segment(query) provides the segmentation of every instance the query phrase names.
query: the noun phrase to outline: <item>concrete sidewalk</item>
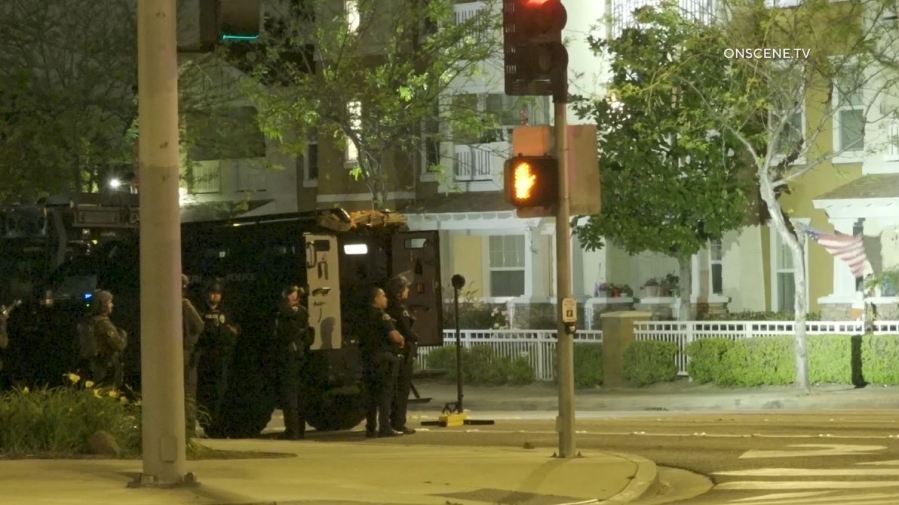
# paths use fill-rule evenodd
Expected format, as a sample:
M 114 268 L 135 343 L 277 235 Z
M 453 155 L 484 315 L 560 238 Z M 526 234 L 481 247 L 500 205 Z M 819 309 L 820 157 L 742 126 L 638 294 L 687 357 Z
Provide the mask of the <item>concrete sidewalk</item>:
M 695 385 L 683 379 L 672 383 L 658 384 L 644 388 L 616 389 L 610 390 L 598 388 L 578 389 L 575 394 L 576 411 L 592 415 L 599 415 L 620 412 L 651 411 L 699 411 L 722 410 L 730 411 L 755 410 L 842 410 L 899 408 L 899 387 L 870 385 L 858 389 L 848 385 L 830 385 L 814 386 L 810 395 L 801 394 L 792 386 L 765 386 L 754 388 L 725 388 L 707 384 Z M 464 386 L 463 406 L 474 411 L 551 411 L 557 409 L 558 388 L 554 384 L 537 383 L 526 386 Z M 410 406 L 413 410 L 439 410 L 447 402 L 455 402 L 457 394 L 455 384 L 429 381 L 415 383 L 421 395 L 433 399 L 428 403 Z
M 521 505 L 549 505 L 599 503 L 626 503 L 639 497 L 656 482 L 657 468 L 653 462 L 633 456 L 593 452 L 587 457 L 564 460 L 548 457 L 544 451 L 485 447 L 452 447 L 403 444 L 401 437 L 385 440 L 362 440 L 354 442 L 250 440 L 202 440 L 203 445 L 219 450 L 281 452 L 291 456 L 254 459 L 214 459 L 188 462 L 188 469 L 195 474 L 200 485 L 192 488 L 158 489 L 150 488 L 130 489 L 125 486 L 142 469 L 140 460 L 0 460 L 0 501 L 5 505 L 56 505 L 109 503 L 118 505 L 235 504 L 323 505 L 354 504 L 479 505 L 502 503 Z

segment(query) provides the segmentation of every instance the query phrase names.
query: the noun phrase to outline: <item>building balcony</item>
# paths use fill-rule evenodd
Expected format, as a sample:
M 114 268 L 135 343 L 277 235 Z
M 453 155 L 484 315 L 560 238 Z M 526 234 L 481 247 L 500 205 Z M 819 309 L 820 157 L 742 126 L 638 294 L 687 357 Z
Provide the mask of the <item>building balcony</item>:
M 457 24 L 465 22 L 486 6 L 484 2 L 479 1 L 475 2 L 458 3 L 454 5 L 455 20 Z
M 619 37 L 624 29 L 635 25 L 634 12 L 638 8 L 659 6 L 663 3 L 659 0 L 612 0 L 611 5 L 612 14 L 609 28 L 611 38 Z M 684 13 L 690 18 L 698 20 L 704 23 L 711 23 L 715 21 L 717 10 L 716 0 L 677 0 L 677 4 Z
M 511 146 L 508 142 L 494 142 L 481 144 L 461 145 L 454 145 L 453 169 L 454 181 L 461 182 L 489 181 L 499 183 L 499 187 L 492 185 L 490 189 L 495 190 L 502 187 L 502 178 L 504 162 L 509 155 Z

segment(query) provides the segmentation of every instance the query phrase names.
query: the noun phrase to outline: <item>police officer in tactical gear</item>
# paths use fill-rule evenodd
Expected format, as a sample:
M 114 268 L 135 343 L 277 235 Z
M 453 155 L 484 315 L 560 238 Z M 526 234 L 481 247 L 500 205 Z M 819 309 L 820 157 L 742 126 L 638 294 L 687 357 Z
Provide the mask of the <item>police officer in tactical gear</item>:
M 185 411 L 185 417 L 187 434 L 193 436 L 196 427 L 197 407 L 197 367 L 200 357 L 197 343 L 201 334 L 204 330 L 204 322 L 197 310 L 187 296 L 187 290 L 189 283 L 189 278 L 182 274 L 183 357 L 184 361 Z
M 395 395 L 398 360 L 398 354 L 402 349 L 404 340 L 402 335 L 396 330 L 393 320 L 384 310 L 389 305 L 385 292 L 376 286 L 369 291 L 369 306 L 364 322 L 360 330 L 360 350 L 362 355 L 364 379 L 366 390 L 366 437 L 378 436 L 383 437 L 402 435 L 401 431 L 394 430 L 390 424 L 391 406 Z
M 305 433 L 305 398 L 301 398 L 302 394 L 304 365 L 312 342 L 312 334 L 308 328 L 308 313 L 301 303 L 301 298 L 305 293 L 298 285 L 290 285 L 283 290 L 275 324 L 275 359 L 277 370 L 278 391 L 285 424 L 285 431 L 281 438 L 294 440 L 303 438 Z
M 90 379 L 97 384 L 118 388 L 122 387 L 123 377 L 123 370 L 122 353 L 127 345 L 127 335 L 125 331 L 119 328 L 109 319 L 113 309 L 113 296 L 109 291 L 99 290 L 94 292 L 91 298 L 91 312 L 87 319 L 79 325 L 79 332 L 80 354 Z
M 415 430 L 406 426 L 408 399 L 412 385 L 413 361 L 417 353 L 418 337 L 413 328 L 416 319 L 409 311 L 405 304 L 409 293 L 410 284 L 405 277 L 399 275 L 390 279 L 387 284 L 388 306 L 386 312 L 394 321 L 395 328 L 404 337 L 404 346 L 399 356 L 399 361 L 397 367 L 397 376 L 395 397 L 392 405 L 391 418 L 391 425 L 394 430 L 407 434 L 414 434 Z
M 216 280 L 207 285 L 205 303 L 202 308 L 202 314 L 204 329 L 197 343 L 198 365 L 197 402 L 210 414 L 212 425 L 221 424 L 224 404 L 228 385 L 228 375 L 239 330 L 222 304 L 223 284 Z M 204 428 L 209 430 L 210 426 L 204 424 Z

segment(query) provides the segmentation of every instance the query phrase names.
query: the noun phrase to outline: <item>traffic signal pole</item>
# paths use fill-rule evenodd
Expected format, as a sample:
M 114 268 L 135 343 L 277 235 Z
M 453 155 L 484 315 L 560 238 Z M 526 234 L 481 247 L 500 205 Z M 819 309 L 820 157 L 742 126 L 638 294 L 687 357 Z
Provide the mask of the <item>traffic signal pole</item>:
M 143 473 L 134 485 L 172 485 L 185 482 L 186 443 L 182 335 L 181 280 L 181 256 L 179 194 L 178 75 L 176 41 L 176 0 L 140 0 L 138 10 L 139 188 L 140 244 L 140 262 L 142 447 Z
M 567 82 L 563 80 L 565 91 L 554 94 L 554 131 L 559 180 L 558 184 L 559 196 L 556 218 L 557 297 L 557 309 L 558 339 L 557 343 L 559 400 L 559 414 L 557 420 L 557 429 L 559 436 L 559 458 L 571 458 L 577 455 L 574 433 L 575 429 L 573 354 L 574 325 L 564 323 L 562 314 L 563 300 L 571 296 L 571 241 L 568 168 L 567 105 Z

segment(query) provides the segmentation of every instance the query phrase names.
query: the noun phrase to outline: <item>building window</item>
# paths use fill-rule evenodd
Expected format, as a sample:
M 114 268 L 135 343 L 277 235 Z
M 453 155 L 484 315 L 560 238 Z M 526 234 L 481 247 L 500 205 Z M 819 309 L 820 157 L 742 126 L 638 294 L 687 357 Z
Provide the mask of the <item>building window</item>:
M 237 192 L 265 192 L 267 189 L 266 170 L 257 166 L 253 166 L 249 164 L 238 164 L 237 171 Z
M 422 170 L 423 173 L 440 173 L 440 143 L 441 139 L 440 124 L 439 103 L 435 102 L 432 114 L 423 120 L 422 127 L 422 161 L 423 165 Z
M 710 242 L 709 250 L 710 256 L 710 273 L 711 293 L 717 295 L 723 295 L 723 249 L 721 240 L 714 240 Z
M 218 162 L 199 162 L 193 164 L 191 176 L 188 186 L 190 194 L 200 194 L 221 193 L 221 164 Z
M 516 297 L 524 294 L 525 282 L 525 237 L 521 235 L 500 235 L 489 237 L 489 257 L 488 262 L 489 268 L 490 296 L 495 297 Z
M 782 89 L 782 93 L 775 97 L 775 103 L 769 116 L 769 130 L 781 128 L 780 133 L 775 138 L 774 152 L 781 157 L 791 154 L 805 137 L 804 92 L 804 81 L 803 68 L 799 66 L 792 66 L 776 69 L 771 75 L 773 89 Z M 800 152 L 804 152 L 805 146 L 800 146 Z
M 297 157 L 297 170 L 303 174 L 304 185 L 308 187 L 317 185 L 319 174 L 319 152 L 317 139 L 310 139 L 303 154 Z
M 765 0 L 765 6 L 769 8 L 779 8 L 792 7 L 801 5 L 802 0 Z
M 189 147 L 189 158 L 194 161 L 203 161 L 227 159 L 261 158 L 266 156 L 266 144 L 264 135 L 258 125 L 257 111 L 254 107 L 244 106 L 201 111 L 193 111 L 186 113 L 184 138 Z
M 457 94 L 452 96 L 452 107 L 457 110 L 470 110 L 485 114 L 489 117 L 492 124 L 477 131 L 454 131 L 453 139 L 456 144 L 479 144 L 499 142 L 511 142 L 511 136 L 514 128 L 523 124 L 536 124 L 540 122 L 545 122 L 548 118 L 539 118 L 535 117 L 537 105 L 533 98 L 525 98 L 513 97 L 502 94 Z M 546 104 L 543 109 L 548 110 Z
M 864 128 L 865 124 L 864 97 L 861 75 L 858 67 L 851 66 L 843 70 L 840 75 L 834 82 L 834 102 L 835 106 L 834 123 L 834 139 L 835 149 L 838 156 L 842 153 L 857 153 L 864 150 Z
M 775 311 L 789 313 L 794 312 L 795 292 L 796 288 L 794 278 L 795 267 L 789 247 L 782 240 L 777 230 L 773 226 L 770 228 L 771 234 L 772 279 L 773 301 L 772 306 Z M 803 245 L 803 250 L 806 254 L 804 262 L 807 266 L 808 260 L 807 255 L 807 245 Z M 808 281 L 808 270 L 806 266 L 806 278 Z M 808 296 L 807 283 L 806 281 L 806 296 Z M 800 240 L 808 242 L 803 236 Z

